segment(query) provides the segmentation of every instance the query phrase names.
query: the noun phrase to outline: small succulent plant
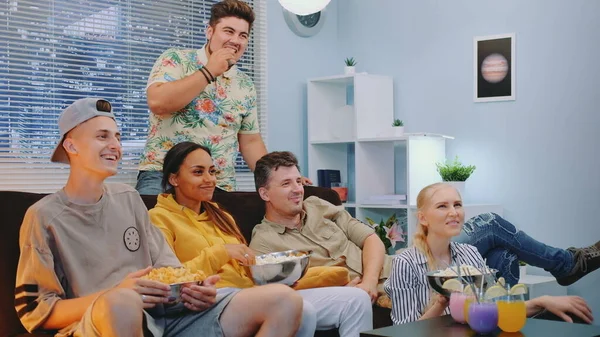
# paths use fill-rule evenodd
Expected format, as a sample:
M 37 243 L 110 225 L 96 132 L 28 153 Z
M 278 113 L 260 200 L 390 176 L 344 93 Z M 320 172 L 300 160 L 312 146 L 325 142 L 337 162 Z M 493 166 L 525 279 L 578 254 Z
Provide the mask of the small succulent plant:
M 353 57 L 349 57 L 344 60 L 344 62 L 346 65 L 347 66 L 354 66 L 358 63 L 356 61 Z
M 403 126 L 403 121 L 399 119 L 394 119 L 393 123 L 392 124 L 393 127 L 398 127 Z

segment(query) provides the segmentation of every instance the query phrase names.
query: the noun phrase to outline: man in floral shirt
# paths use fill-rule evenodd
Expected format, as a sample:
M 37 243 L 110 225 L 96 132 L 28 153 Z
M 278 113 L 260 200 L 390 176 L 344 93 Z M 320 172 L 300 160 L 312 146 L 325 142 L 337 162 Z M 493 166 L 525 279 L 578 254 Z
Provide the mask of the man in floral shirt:
M 162 169 L 164 156 L 173 145 L 185 141 L 193 141 L 209 148 L 219 170 L 217 186 L 229 192 L 236 189 L 235 172 L 235 159 L 239 150 L 252 171 L 257 160 L 267 153 L 266 149 L 259 132 L 255 87 L 250 77 L 239 70 L 235 65 L 246 49 L 254 17 L 253 9 L 245 2 L 236 0 L 225 0 L 214 5 L 211 10 L 211 17 L 206 31 L 207 43 L 199 50 L 168 49 L 158 58 L 149 76 L 147 88 L 148 105 L 151 111 L 149 133 L 139 167 L 140 171 L 136 188 L 142 194 L 157 194 L 161 192 Z

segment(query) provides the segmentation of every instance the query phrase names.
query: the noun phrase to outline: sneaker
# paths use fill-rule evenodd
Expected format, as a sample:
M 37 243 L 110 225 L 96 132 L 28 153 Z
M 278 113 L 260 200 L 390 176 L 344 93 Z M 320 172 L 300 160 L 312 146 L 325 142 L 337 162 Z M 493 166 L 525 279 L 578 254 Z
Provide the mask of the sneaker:
M 596 244 L 583 248 L 572 248 L 566 249 L 572 253 L 575 261 L 575 265 L 571 273 L 567 276 L 561 278 L 557 278 L 557 281 L 560 285 L 565 286 L 571 285 L 586 275 L 600 268 L 600 240 Z

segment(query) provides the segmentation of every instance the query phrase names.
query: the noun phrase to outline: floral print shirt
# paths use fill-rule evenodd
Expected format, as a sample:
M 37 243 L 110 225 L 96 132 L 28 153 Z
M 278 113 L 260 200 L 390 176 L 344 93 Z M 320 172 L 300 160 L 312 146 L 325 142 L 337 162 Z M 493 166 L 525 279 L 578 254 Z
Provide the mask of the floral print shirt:
M 231 192 L 236 189 L 235 172 L 235 162 L 239 149 L 238 134 L 254 134 L 259 133 L 255 86 L 249 76 L 234 66 L 208 86 L 185 107 L 171 115 L 160 116 L 150 113 L 148 138 L 140 161 L 139 170 L 148 171 L 162 171 L 163 161 L 167 151 L 175 144 L 186 141 L 196 142 L 209 148 L 218 171 L 217 178 L 217 186 Z M 164 52 L 155 63 L 149 77 L 147 86 L 157 83 L 175 81 L 191 75 L 208 62 L 204 47 L 198 50 L 190 49 L 170 49 Z

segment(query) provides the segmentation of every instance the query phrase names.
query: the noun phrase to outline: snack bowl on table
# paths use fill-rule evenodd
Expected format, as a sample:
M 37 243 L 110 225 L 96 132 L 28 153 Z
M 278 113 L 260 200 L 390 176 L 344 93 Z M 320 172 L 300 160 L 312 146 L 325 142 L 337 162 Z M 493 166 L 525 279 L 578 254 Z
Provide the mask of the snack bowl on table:
M 248 266 L 252 277 L 256 285 L 261 285 L 277 283 L 291 286 L 304 276 L 309 264 L 309 258 L 312 252 L 300 250 L 288 250 L 286 251 L 270 253 L 256 256 L 254 263 Z
M 448 275 L 448 273 L 441 275 L 445 270 L 434 270 L 426 273 L 427 280 L 432 289 L 438 293 L 449 298 L 451 294 L 451 291 L 442 287 L 447 280 L 452 279 L 458 278 L 458 275 Z M 474 284 L 478 289 L 481 284 L 482 277 L 489 275 L 496 276 L 497 270 L 488 268 L 485 275 L 480 274 L 468 276 L 461 273 L 461 277 L 467 281 Z M 484 287 L 488 284 L 484 278 L 483 283 Z

